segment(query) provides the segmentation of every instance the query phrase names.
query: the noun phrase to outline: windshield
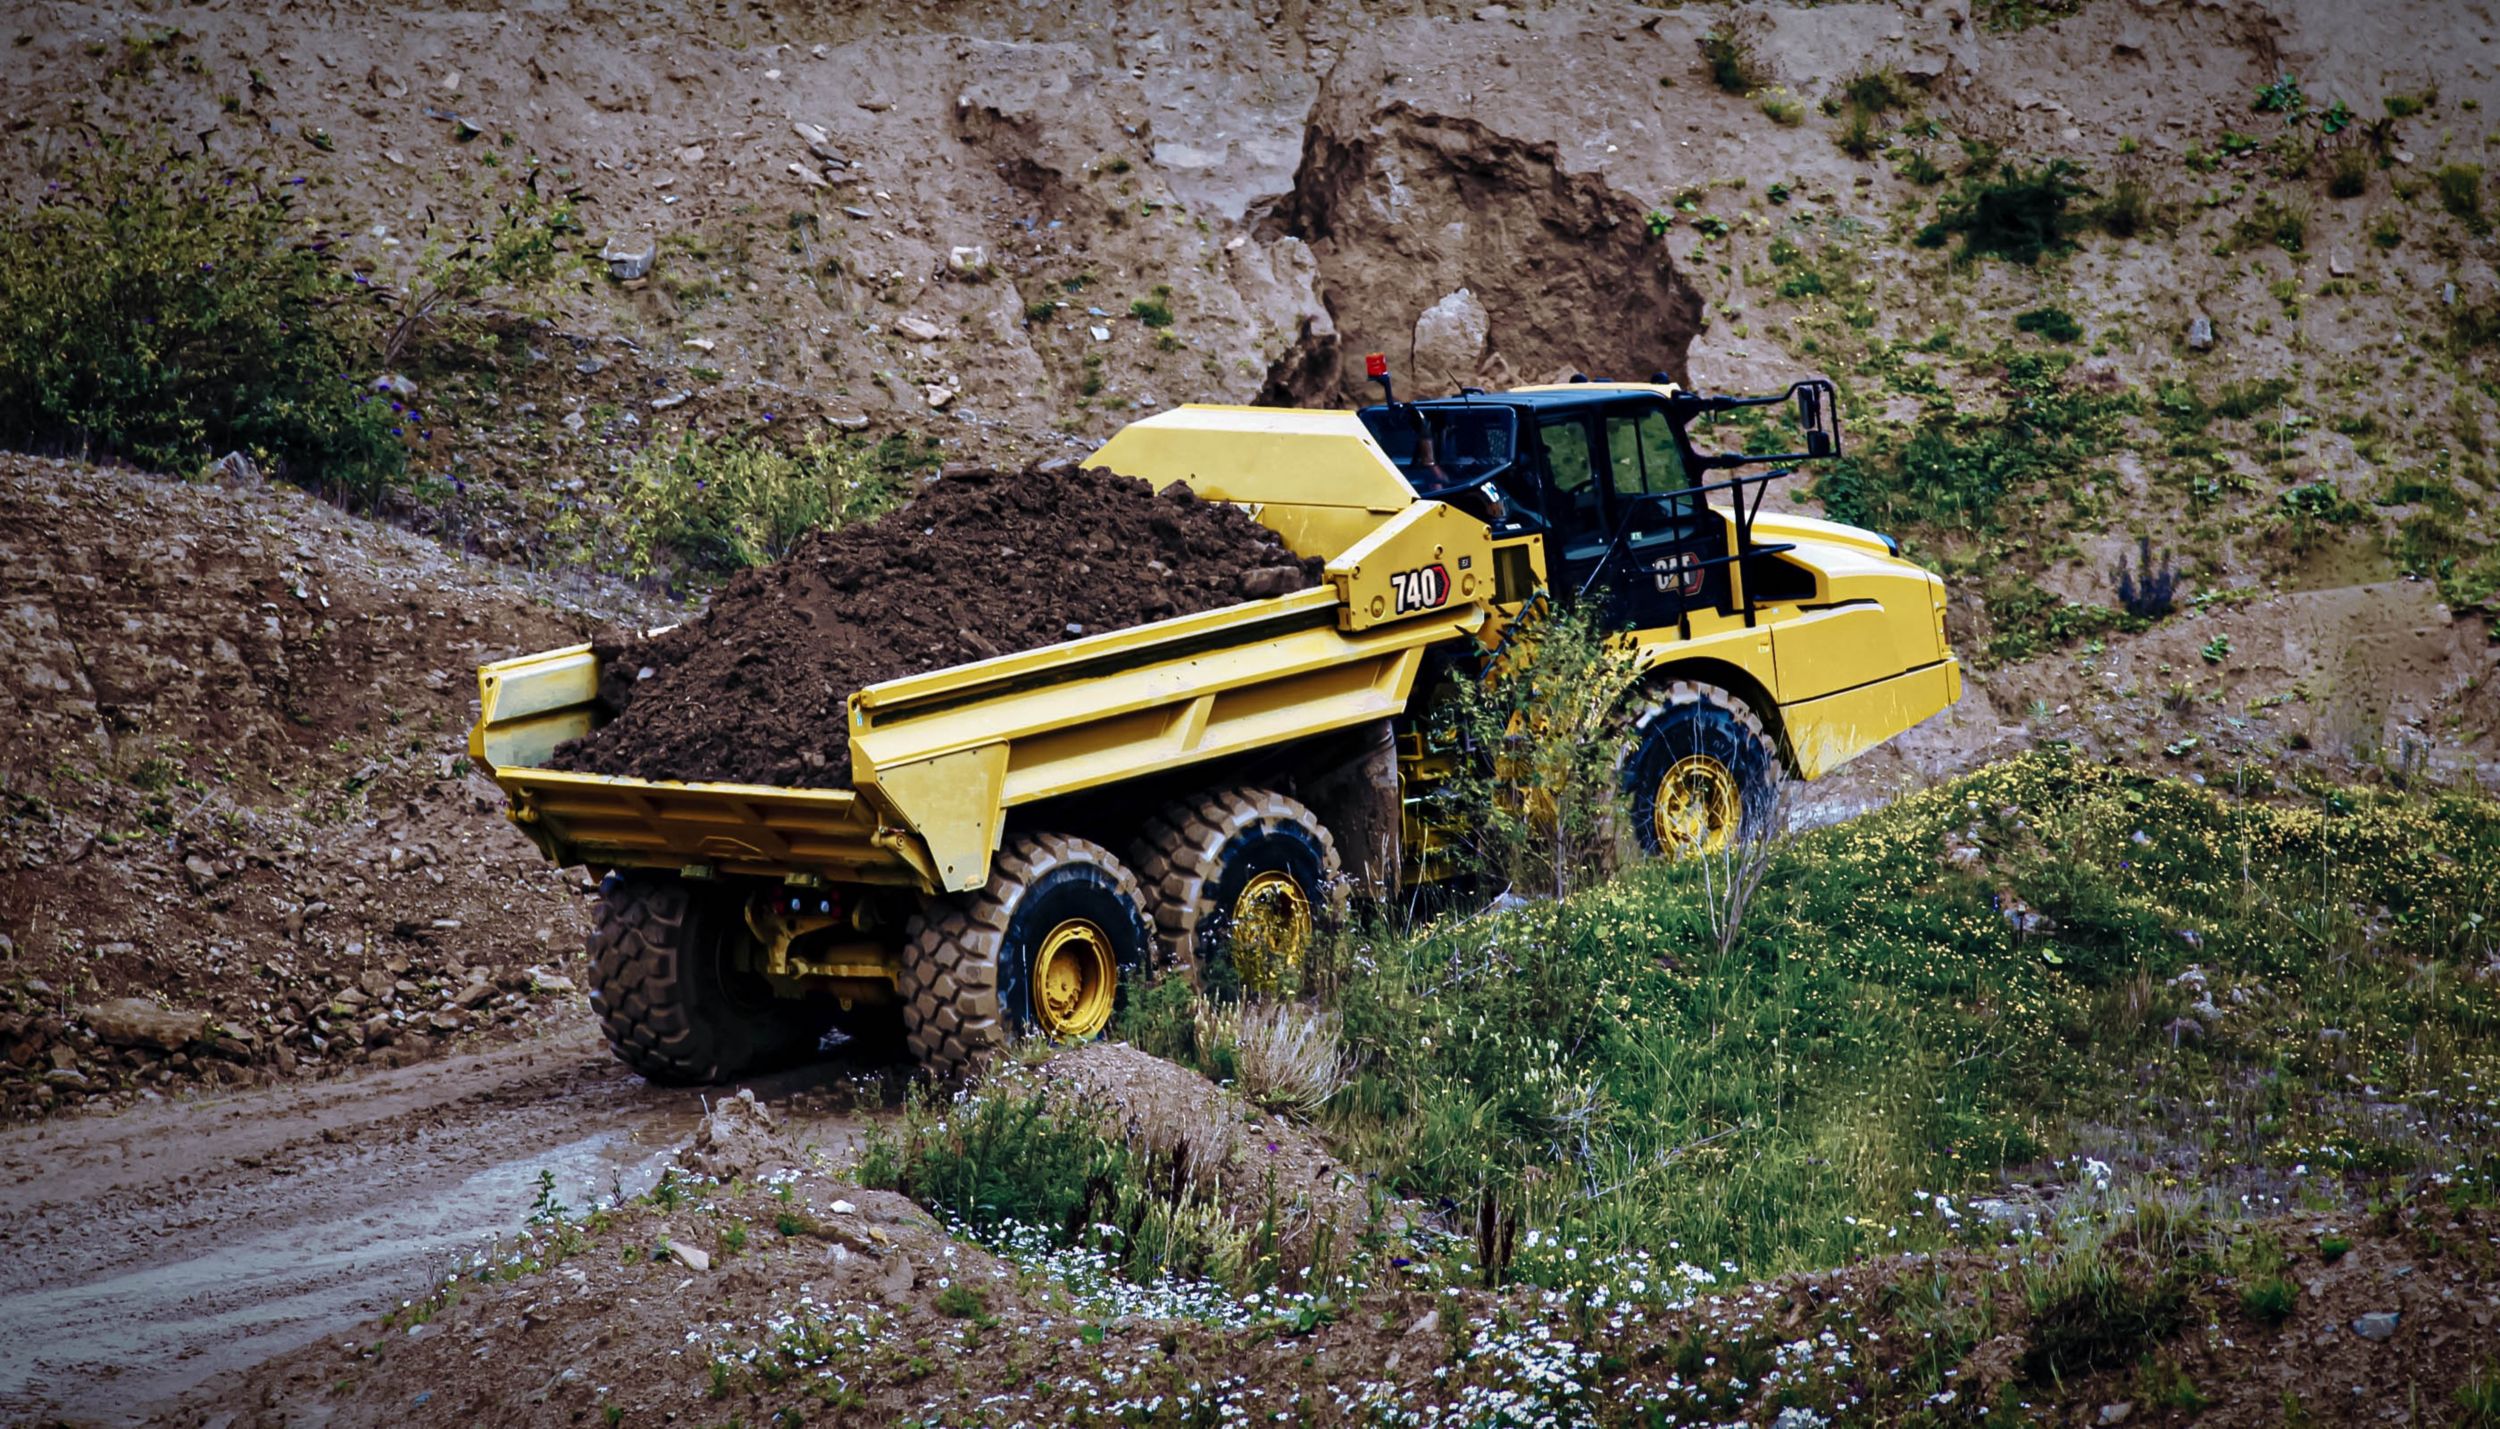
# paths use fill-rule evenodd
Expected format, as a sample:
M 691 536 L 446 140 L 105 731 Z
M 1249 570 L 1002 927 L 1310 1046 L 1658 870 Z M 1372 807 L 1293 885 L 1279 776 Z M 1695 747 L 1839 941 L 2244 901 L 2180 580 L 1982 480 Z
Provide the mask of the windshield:
M 1373 406 L 1358 413 L 1369 431 L 1418 494 L 1426 494 L 1475 483 L 1509 468 L 1515 457 L 1516 415 L 1507 407 L 1489 404 L 1472 406 Z

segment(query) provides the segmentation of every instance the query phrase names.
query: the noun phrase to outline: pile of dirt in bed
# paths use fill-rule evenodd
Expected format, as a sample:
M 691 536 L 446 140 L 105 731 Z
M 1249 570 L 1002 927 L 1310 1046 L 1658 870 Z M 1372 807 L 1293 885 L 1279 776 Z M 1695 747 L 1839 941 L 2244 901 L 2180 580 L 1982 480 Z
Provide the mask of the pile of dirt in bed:
M 701 617 L 652 638 L 602 638 L 601 701 L 614 716 L 594 732 L 557 750 L 555 768 L 645 778 L 826 787 L 847 784 L 850 766 L 845 701 L 858 688 L 894 678 L 1306 588 L 1318 579 L 1319 562 L 1299 559 L 1243 509 L 1200 500 L 1177 483 L 1157 493 L 1142 481 L 1104 471 L 1072 470 L 946 477 L 904 507 L 870 523 L 814 534 L 781 562 L 736 576 Z

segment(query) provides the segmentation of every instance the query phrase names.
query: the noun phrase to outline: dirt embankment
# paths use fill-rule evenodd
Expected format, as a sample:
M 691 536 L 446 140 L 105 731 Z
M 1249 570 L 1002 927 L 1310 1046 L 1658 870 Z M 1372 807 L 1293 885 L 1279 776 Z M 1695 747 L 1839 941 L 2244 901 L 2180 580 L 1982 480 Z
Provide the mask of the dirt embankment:
M 1199 501 L 1177 482 L 1158 495 L 1146 483 L 1108 472 L 1071 469 L 948 476 L 899 510 L 872 522 L 811 536 L 780 563 L 737 576 L 698 619 L 650 638 L 601 638 L 601 700 L 617 713 L 610 723 L 559 750 L 554 767 L 634 777 L 831 787 L 845 783 L 851 769 L 845 703 L 856 690 L 881 681 L 1306 588 L 1316 580 L 1319 563 L 1298 558 L 1237 506 Z
M 1614 185 L 1602 172 L 1569 167 L 1558 144 L 1494 127 L 1449 93 L 1415 93 L 1413 77 L 1398 72 L 1420 56 L 1366 44 L 1331 71 L 1310 113 L 1299 170 L 1270 225 L 1308 244 L 1318 266 L 1318 292 L 1333 323 L 1333 333 L 1309 332 L 1269 370 L 1268 398 L 1320 405 L 1376 398 L 1362 376 L 1362 351 L 1387 347 L 1411 392 L 1441 396 L 1461 385 L 1502 386 L 1585 374 L 1644 381 L 1658 371 L 1687 382 L 1686 353 L 1703 324 L 1703 299 L 1644 223 L 1651 203 Z M 1532 83 L 1503 56 L 1499 73 Z
M 475 707 L 475 663 L 571 640 L 624 606 L 588 584 L 565 587 L 455 560 L 430 543 L 348 517 L 291 489 L 204 486 L 30 458 L 0 456 L 0 798 L 0 1119 L 195 1085 L 254 1082 L 348 1064 L 405 1061 L 482 1030 L 521 1027 L 571 1000 L 565 984 L 584 929 L 577 881 L 548 866 L 505 821 L 500 793 L 466 764 L 463 739 Z

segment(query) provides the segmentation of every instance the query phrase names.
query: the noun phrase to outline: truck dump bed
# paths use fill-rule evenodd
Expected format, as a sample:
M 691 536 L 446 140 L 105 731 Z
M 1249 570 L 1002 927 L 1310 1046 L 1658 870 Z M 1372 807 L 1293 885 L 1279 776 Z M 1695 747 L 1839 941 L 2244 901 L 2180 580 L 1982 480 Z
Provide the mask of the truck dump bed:
M 482 667 L 480 716 L 469 749 L 509 796 L 511 818 L 557 863 L 661 868 L 963 891 L 984 881 L 1007 809 L 1390 717 L 1404 708 L 1426 647 L 1479 629 L 1487 617 L 1490 581 L 1423 612 L 1394 611 L 1380 598 L 1395 571 L 1432 562 L 1483 572 L 1491 565 L 1483 527 L 1435 503 L 1417 503 L 1331 563 L 1321 587 L 880 683 L 853 694 L 848 706 L 854 786 L 847 790 L 642 780 L 544 769 L 557 744 L 589 731 L 595 719 L 597 659 L 585 644 Z

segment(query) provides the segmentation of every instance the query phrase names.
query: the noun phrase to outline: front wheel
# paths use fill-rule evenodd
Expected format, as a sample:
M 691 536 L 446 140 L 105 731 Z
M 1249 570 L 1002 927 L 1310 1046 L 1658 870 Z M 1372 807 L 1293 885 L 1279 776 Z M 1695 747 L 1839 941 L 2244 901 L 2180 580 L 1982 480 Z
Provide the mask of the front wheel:
M 917 1060 L 941 1076 L 961 1075 L 1016 1037 L 1034 1035 L 1070 1042 L 1091 1040 L 1105 1029 L 1147 961 L 1149 936 L 1137 880 L 1117 858 L 1090 841 L 1063 835 L 1023 835 L 1010 840 L 993 861 L 990 882 L 976 893 L 933 900 L 912 923 L 898 979 L 907 1041 Z
M 1621 785 L 1636 843 L 1647 854 L 1672 858 L 1725 851 L 1732 843 L 1760 838 L 1771 833 L 1785 772 L 1775 744 L 1750 705 L 1729 691 L 1699 682 L 1676 681 L 1638 710 L 1632 720 L 1632 746 L 1622 765 Z

